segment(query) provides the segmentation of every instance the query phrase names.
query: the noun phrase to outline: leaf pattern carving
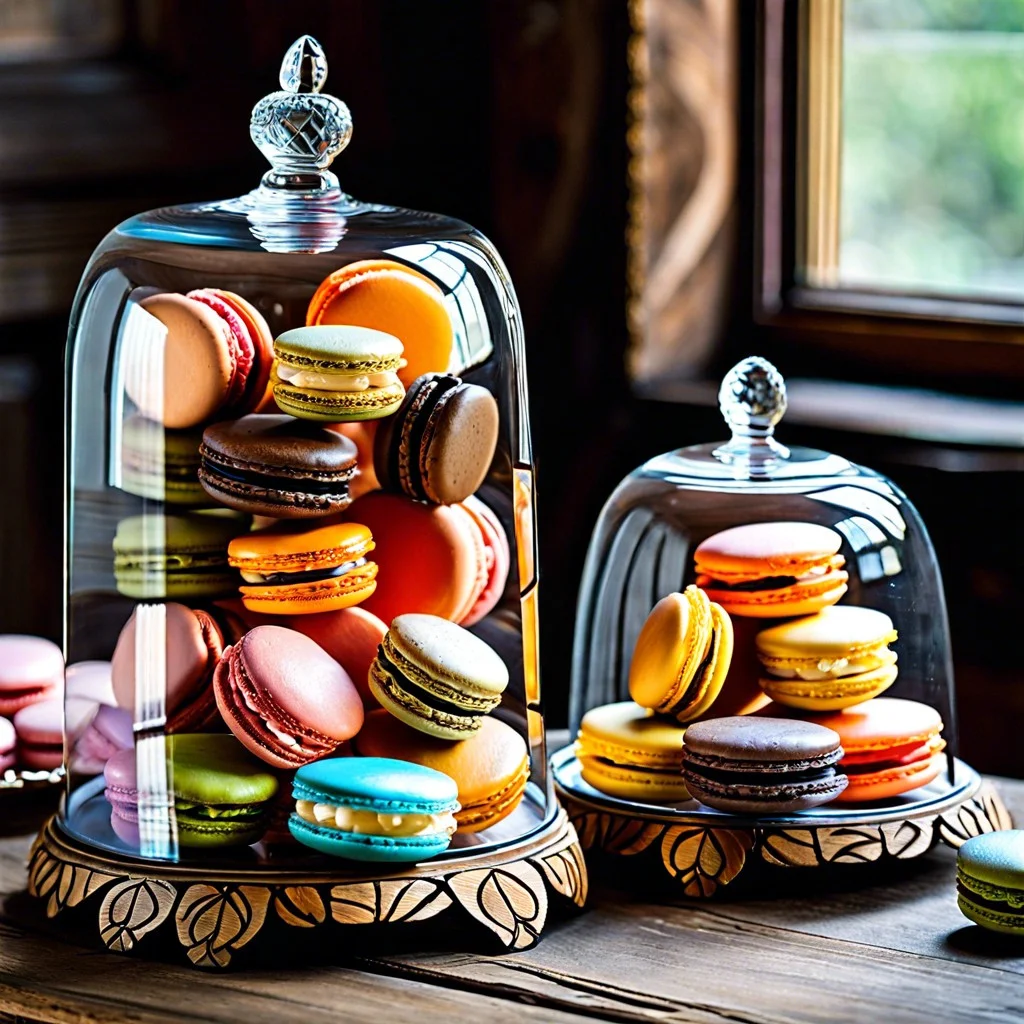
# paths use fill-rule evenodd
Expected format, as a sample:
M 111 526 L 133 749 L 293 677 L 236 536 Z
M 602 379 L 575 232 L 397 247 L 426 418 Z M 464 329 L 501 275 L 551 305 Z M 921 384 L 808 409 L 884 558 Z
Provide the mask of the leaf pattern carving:
M 913 859 L 926 853 L 935 842 L 934 817 L 926 817 L 882 824 L 881 831 L 885 851 L 888 855 L 900 859 Z
M 296 927 L 314 927 L 324 923 L 326 919 L 326 910 L 322 897 L 316 888 L 311 886 L 289 886 L 276 890 L 273 899 L 273 906 L 278 916 L 284 923 Z
M 766 863 L 784 867 L 813 867 L 822 864 L 822 856 L 815 840 L 815 833 L 808 829 L 784 829 L 767 831 L 762 835 L 761 856 Z
M 204 967 L 226 967 L 235 953 L 252 939 L 263 925 L 270 898 L 270 890 L 261 886 L 230 885 L 214 886 L 198 884 L 190 887 L 182 897 L 175 914 L 178 938 L 193 964 Z
M 842 864 L 876 862 L 884 851 L 881 830 L 876 826 L 842 826 L 818 829 L 817 834 L 824 862 Z
M 653 843 L 662 833 L 664 826 L 646 822 L 640 819 L 601 812 L 586 812 L 571 820 L 578 833 L 580 845 L 586 850 L 597 848 L 608 853 L 623 855 L 632 855 L 640 853 Z
M 431 879 L 390 879 L 373 882 L 362 882 L 334 886 L 331 891 L 331 914 L 334 920 L 343 924 L 397 923 L 403 921 L 421 921 L 437 915 L 452 904 L 451 898 L 439 882 Z
M 502 943 L 509 949 L 520 950 L 534 946 L 545 924 L 548 909 L 547 892 L 540 871 L 527 860 L 511 863 L 504 867 L 476 869 L 449 876 L 448 882 L 459 903 L 469 914 L 496 934 Z
M 585 904 L 588 892 L 588 876 L 582 853 L 576 841 L 533 861 L 542 871 L 553 889 L 574 902 L 578 906 L 582 908 Z
M 176 892 L 173 886 L 161 880 L 138 878 L 121 882 L 110 888 L 104 896 L 99 912 L 100 937 L 109 950 L 121 953 L 131 951 L 142 937 L 158 928 L 170 914 L 176 897 Z
M 938 837 L 949 846 L 958 848 L 970 838 L 988 832 L 1012 828 L 1012 819 L 991 783 L 985 782 L 975 796 L 956 807 L 937 816 L 936 823 Z
M 46 900 L 46 915 L 51 918 L 66 908 L 76 906 L 104 885 L 114 880 L 114 875 L 58 860 L 38 841 L 32 850 L 29 870 L 28 891 L 32 895 Z
M 710 896 L 722 885 L 726 885 L 736 877 L 744 866 L 747 852 L 753 847 L 754 834 L 748 831 L 703 828 L 688 825 L 665 828 L 661 843 L 661 856 L 666 872 L 680 882 L 686 895 L 700 897 Z

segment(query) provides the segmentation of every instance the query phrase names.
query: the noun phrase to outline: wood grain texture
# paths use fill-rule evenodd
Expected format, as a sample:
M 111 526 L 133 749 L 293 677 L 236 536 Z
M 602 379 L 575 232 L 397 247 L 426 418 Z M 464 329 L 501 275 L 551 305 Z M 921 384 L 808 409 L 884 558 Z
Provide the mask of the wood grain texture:
M 19 1014 L 29 1020 L 69 1022 L 131 1021 L 149 1024 L 174 1020 L 273 1022 L 332 1020 L 418 1022 L 439 1018 L 568 1022 L 587 1017 L 620 1021 L 692 1021 L 700 1024 L 859 1021 L 1003 1021 L 1024 1019 L 1024 946 L 1007 944 L 967 924 L 955 907 L 954 851 L 942 848 L 894 872 L 847 873 L 841 889 L 830 889 L 795 870 L 787 887 L 758 901 L 685 902 L 657 907 L 605 888 L 594 894 L 590 912 L 548 929 L 541 944 L 527 952 L 505 956 L 407 954 L 359 958 L 358 946 L 333 952 L 343 966 L 284 971 L 209 973 L 83 950 L 38 933 L 39 918 L 26 917 L 24 862 L 30 837 L 0 841 L 0 1013 Z M 998 780 L 998 789 L 1019 821 L 1024 819 L 1024 781 Z M 317 914 L 321 911 L 296 891 L 289 905 L 293 914 Z

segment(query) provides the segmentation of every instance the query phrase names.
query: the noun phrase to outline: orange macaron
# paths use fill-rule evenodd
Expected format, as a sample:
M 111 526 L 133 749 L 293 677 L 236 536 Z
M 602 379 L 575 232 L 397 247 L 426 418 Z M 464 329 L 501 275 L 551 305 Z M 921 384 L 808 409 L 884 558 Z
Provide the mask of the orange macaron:
M 320 284 L 308 306 L 306 326 L 329 325 L 353 325 L 386 332 L 402 341 L 405 364 L 397 373 L 406 388 L 421 374 L 447 371 L 450 361 L 454 336 L 451 320 L 445 306 L 441 289 L 426 276 L 401 263 L 383 258 L 354 262 L 336 271 Z
M 894 698 L 878 697 L 833 713 L 805 716 L 839 734 L 844 754 L 839 766 L 849 779 L 847 789 L 837 798 L 841 802 L 864 802 L 885 800 L 924 786 L 937 778 L 945 765 L 946 757 L 942 752 L 947 745 L 941 736 L 943 723 L 937 710 L 920 702 Z
M 730 615 L 763 618 L 787 617 L 812 614 L 838 602 L 847 590 L 848 573 L 842 569 L 846 559 L 839 553 L 843 536 L 828 527 L 806 522 L 766 522 L 737 526 L 712 535 L 699 544 L 694 553 L 697 585 L 703 588 L 710 599 L 725 608 Z
M 385 710 L 376 710 L 367 715 L 362 729 L 352 743 L 357 755 L 394 758 L 419 764 L 442 772 L 456 781 L 460 808 L 455 814 L 460 833 L 474 833 L 493 826 L 511 814 L 519 804 L 525 792 L 530 772 L 529 755 L 525 740 L 514 728 L 491 716 L 485 717 L 479 730 L 467 739 L 454 742 L 435 738 L 405 724 Z
M 361 523 L 345 523 L 303 530 L 287 523 L 235 538 L 228 547 L 229 564 L 240 570 L 244 582 L 239 588 L 243 603 L 250 611 L 273 615 L 301 615 L 346 608 L 361 603 L 375 592 L 378 565 L 366 557 L 375 548 L 371 531 Z
M 380 569 L 376 590 L 364 605 L 388 625 L 396 616 L 407 613 L 425 613 L 460 623 L 473 611 L 489 583 L 491 573 L 484 538 L 475 520 L 462 506 L 429 505 L 382 491 L 374 491 L 358 499 L 344 513 L 346 519 L 364 524 L 372 533 L 376 547 L 374 557 Z

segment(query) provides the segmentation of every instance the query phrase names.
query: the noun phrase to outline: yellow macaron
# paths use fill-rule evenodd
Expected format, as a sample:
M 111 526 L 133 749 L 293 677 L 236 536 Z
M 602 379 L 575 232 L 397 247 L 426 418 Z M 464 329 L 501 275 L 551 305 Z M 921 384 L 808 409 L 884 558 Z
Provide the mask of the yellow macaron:
M 710 601 L 702 589 L 691 585 L 682 593 L 673 593 L 660 600 L 646 620 L 635 645 L 629 676 L 629 693 L 639 705 L 676 718 L 680 723 L 693 720 L 708 710 L 722 689 L 731 662 L 733 647 L 732 621 L 722 607 Z
M 661 717 L 631 701 L 596 706 L 583 717 L 576 740 L 576 752 L 584 781 L 603 793 L 624 799 L 646 802 L 675 802 L 687 800 L 690 796 L 681 774 L 683 728 L 672 721 Z
M 756 639 L 757 654 L 762 667 L 761 688 L 776 702 L 792 707 L 813 711 L 839 710 L 874 698 L 890 687 L 897 677 L 897 654 L 887 646 L 898 638 L 892 620 L 884 612 L 852 605 L 835 605 L 813 615 L 789 621 L 760 632 Z

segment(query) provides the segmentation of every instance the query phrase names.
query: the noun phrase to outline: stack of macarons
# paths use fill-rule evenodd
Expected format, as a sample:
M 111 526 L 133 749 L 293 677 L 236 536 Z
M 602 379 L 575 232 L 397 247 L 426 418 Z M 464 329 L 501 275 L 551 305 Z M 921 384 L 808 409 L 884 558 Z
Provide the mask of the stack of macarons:
M 356 859 L 416 860 L 444 850 L 455 830 L 481 832 L 509 817 L 524 796 L 531 761 L 521 732 L 492 715 L 510 679 L 504 660 L 468 628 L 484 623 L 505 594 L 513 560 L 507 533 L 492 505 L 512 507 L 512 494 L 477 495 L 492 470 L 502 423 L 492 390 L 450 372 L 456 338 L 447 297 L 432 279 L 394 259 L 357 261 L 331 274 L 314 292 L 303 324 L 287 323 L 281 305 L 268 309 L 276 336 L 256 306 L 234 291 L 212 288 L 149 295 L 128 305 L 121 377 L 127 399 L 120 429 L 120 487 L 147 502 L 120 523 L 112 540 L 114 584 L 119 593 L 140 602 L 124 623 L 110 661 L 111 701 L 90 715 L 71 756 L 79 771 L 105 772 L 112 830 L 124 842 L 145 847 L 156 826 L 138 797 L 170 784 L 181 846 L 195 849 L 283 838 L 271 820 L 294 786 L 288 836 L 318 851 Z M 153 735 L 167 735 L 166 761 L 145 755 L 141 743 Z
M 896 631 L 890 616 L 872 608 L 839 603 L 849 589 L 840 533 L 825 526 L 803 522 L 762 522 L 736 526 L 709 536 L 694 548 L 694 584 L 657 602 L 639 633 L 630 664 L 629 691 L 633 701 L 594 708 L 583 717 L 576 743 L 583 779 L 606 794 L 646 802 L 678 802 L 689 795 L 716 809 L 746 813 L 790 813 L 828 802 L 886 801 L 934 780 L 943 768 L 941 721 L 936 711 L 918 702 L 881 697 L 897 678 Z
M 17 634 L 0 634 L 0 778 L 9 771 L 49 772 L 61 766 L 63 751 L 63 712 L 64 662 L 60 649 L 50 641 L 39 637 Z

